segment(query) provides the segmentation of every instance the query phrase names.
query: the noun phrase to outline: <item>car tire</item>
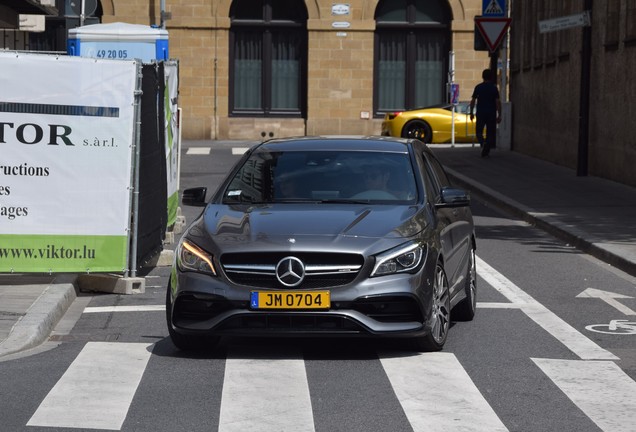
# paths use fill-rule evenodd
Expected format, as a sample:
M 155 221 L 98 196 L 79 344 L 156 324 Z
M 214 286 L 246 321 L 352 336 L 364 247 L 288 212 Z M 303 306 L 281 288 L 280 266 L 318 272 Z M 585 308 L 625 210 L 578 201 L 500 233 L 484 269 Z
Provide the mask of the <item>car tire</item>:
M 402 131 L 402 138 L 415 138 L 420 140 L 426 143 L 432 143 L 432 130 L 429 124 L 424 121 L 420 120 L 414 120 L 407 123 L 404 127 Z
M 472 248 L 470 255 L 468 268 L 465 283 L 465 289 L 466 297 L 456 305 L 452 312 L 453 319 L 459 321 L 470 321 L 474 318 L 476 311 L 476 296 L 477 292 L 476 269 L 475 250 Z
M 218 342 L 220 338 L 216 337 L 193 335 L 186 335 L 176 332 L 173 328 L 172 323 L 172 319 L 171 288 L 169 283 L 166 295 L 166 317 L 168 330 L 171 340 L 175 347 L 182 351 L 189 351 L 208 350 L 213 348 Z
M 432 311 L 430 319 L 430 331 L 425 335 L 412 340 L 412 344 L 415 350 L 420 352 L 429 351 L 438 351 L 442 349 L 446 341 L 450 327 L 450 294 L 448 282 L 442 263 L 438 262 L 436 266 L 435 275 L 433 285 Z

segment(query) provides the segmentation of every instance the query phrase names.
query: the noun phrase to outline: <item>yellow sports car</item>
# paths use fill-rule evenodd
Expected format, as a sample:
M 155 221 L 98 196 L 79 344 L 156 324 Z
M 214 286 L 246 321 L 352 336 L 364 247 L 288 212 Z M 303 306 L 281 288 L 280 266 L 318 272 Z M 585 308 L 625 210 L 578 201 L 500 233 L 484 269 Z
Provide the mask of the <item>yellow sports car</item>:
M 399 112 L 386 113 L 382 125 L 382 135 L 409 138 L 417 138 L 427 143 L 452 143 L 452 105 L 446 104 Z M 471 121 L 469 114 L 469 102 L 460 102 L 455 107 L 454 125 L 455 129 L 455 142 L 462 143 L 473 143 L 477 142 L 475 134 L 475 121 Z

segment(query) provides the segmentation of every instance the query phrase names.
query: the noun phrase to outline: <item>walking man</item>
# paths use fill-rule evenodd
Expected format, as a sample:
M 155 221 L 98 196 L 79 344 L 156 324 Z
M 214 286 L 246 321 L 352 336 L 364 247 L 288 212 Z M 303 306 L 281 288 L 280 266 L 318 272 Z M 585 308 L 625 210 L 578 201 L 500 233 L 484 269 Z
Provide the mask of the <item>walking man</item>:
M 497 125 L 501 120 L 501 104 L 499 92 L 493 80 L 493 72 L 489 69 L 485 69 L 482 73 L 483 82 L 475 86 L 470 104 L 470 118 L 472 122 L 474 118 L 474 110 L 475 102 L 477 102 L 476 121 L 476 135 L 482 149 L 481 154 L 482 157 L 488 157 L 491 148 L 495 148 L 496 130 Z M 486 138 L 484 142 L 483 131 L 485 125 L 486 129 Z

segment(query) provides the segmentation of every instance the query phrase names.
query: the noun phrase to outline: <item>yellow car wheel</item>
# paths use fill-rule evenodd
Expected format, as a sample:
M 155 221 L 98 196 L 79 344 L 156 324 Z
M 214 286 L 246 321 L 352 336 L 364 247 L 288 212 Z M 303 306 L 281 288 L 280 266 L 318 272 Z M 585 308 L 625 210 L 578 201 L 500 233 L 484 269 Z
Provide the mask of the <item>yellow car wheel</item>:
M 409 122 L 403 127 L 402 132 L 402 138 L 415 138 L 420 140 L 426 143 L 431 143 L 432 139 L 432 130 L 428 123 L 424 121 L 420 120 L 414 120 Z

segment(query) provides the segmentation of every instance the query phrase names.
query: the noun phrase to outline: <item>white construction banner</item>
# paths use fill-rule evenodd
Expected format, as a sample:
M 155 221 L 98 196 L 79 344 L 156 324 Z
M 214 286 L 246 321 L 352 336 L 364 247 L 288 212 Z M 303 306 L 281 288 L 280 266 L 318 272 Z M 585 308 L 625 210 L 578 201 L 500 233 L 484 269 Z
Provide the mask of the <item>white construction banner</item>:
M 166 149 L 166 160 L 168 209 L 167 226 L 170 227 L 175 224 L 177 218 L 179 198 L 178 197 L 178 175 L 179 141 L 178 106 L 178 63 L 175 61 L 169 61 L 164 63 L 165 84 L 164 97 L 165 125 Z
M 135 115 L 135 95 L 138 63 L 134 61 L 100 60 L 77 57 L 7 52 L 0 52 L 0 188 L 0 272 L 124 272 L 127 268 L 131 207 L 131 193 Z

